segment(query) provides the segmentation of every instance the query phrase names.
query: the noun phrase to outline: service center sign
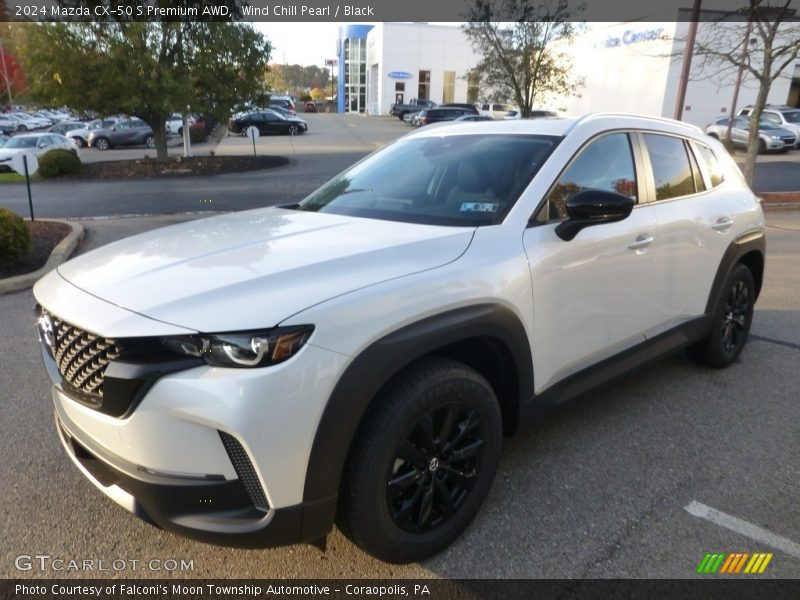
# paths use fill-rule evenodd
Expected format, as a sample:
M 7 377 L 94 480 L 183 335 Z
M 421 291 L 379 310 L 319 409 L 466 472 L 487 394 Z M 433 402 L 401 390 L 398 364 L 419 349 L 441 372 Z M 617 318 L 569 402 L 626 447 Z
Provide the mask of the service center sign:
M 408 79 L 412 77 L 412 73 L 403 71 L 393 71 L 388 73 L 388 77 L 394 79 Z

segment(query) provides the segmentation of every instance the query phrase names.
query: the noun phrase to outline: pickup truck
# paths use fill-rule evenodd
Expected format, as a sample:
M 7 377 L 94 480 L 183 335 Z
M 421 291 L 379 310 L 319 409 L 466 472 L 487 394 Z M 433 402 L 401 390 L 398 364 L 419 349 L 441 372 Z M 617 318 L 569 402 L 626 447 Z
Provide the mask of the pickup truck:
M 402 120 L 407 113 L 415 113 L 428 108 L 432 108 L 436 106 L 436 103 L 425 99 L 419 99 L 413 98 L 408 103 L 396 104 L 392 104 L 390 110 L 390 114 L 396 116 L 401 120 Z

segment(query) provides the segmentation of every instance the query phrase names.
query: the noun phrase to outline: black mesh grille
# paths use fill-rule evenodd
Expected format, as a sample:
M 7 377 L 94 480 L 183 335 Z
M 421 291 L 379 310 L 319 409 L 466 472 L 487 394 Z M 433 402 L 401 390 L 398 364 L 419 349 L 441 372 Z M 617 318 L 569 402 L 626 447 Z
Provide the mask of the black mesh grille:
M 119 349 L 115 341 L 92 334 L 72 325 L 42 310 L 42 316 L 50 319 L 54 335 L 52 353 L 64 382 L 81 393 L 98 402 L 102 401 L 104 374 L 109 362 L 119 357 Z
M 255 507 L 266 512 L 269 508 L 265 494 L 254 468 L 245 451 L 241 444 L 232 436 L 220 430 L 219 434 L 237 475 L 244 486 L 251 501 Z

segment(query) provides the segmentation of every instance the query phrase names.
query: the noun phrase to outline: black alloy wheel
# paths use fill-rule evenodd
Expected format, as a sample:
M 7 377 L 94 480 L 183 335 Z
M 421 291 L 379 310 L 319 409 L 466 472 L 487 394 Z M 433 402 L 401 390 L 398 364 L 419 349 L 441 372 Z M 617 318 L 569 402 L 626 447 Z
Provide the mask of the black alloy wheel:
M 395 451 L 395 456 L 387 484 L 387 500 L 391 518 L 399 528 L 414 533 L 423 533 L 439 527 L 452 517 L 464 503 L 475 484 L 485 444 L 485 436 L 481 422 L 474 410 L 469 410 L 456 402 L 431 411 L 422 417 Z
M 709 332 L 704 338 L 687 348 L 687 352 L 693 360 L 712 367 L 725 367 L 733 363 L 741 353 L 747 340 L 752 321 L 756 296 L 755 285 L 752 273 L 746 265 L 739 263 L 732 270 L 720 291 L 712 316 L 712 321 Z
M 743 280 L 736 280 L 728 292 L 725 304 L 722 325 L 722 347 L 727 352 L 733 352 L 743 343 L 748 329 L 748 315 L 751 304 L 749 291 Z
M 502 443 L 502 422 L 499 402 L 491 385 L 477 372 L 464 364 L 441 357 L 427 357 L 403 370 L 374 401 L 353 443 L 341 485 L 337 523 L 345 535 L 369 554 L 384 561 L 399 563 L 421 560 L 440 551 L 458 537 L 478 512 L 494 480 Z

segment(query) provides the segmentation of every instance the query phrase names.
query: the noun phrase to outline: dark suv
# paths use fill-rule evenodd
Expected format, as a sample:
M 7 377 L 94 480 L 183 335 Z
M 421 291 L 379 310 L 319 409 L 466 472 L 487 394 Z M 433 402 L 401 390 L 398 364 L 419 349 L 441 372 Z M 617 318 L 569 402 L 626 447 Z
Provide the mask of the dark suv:
M 436 108 L 428 109 L 421 112 L 419 116 L 420 125 L 426 125 L 439 122 L 448 121 L 453 121 L 461 116 L 476 114 L 476 111 L 471 111 L 465 108 L 447 107 L 438 107 Z

